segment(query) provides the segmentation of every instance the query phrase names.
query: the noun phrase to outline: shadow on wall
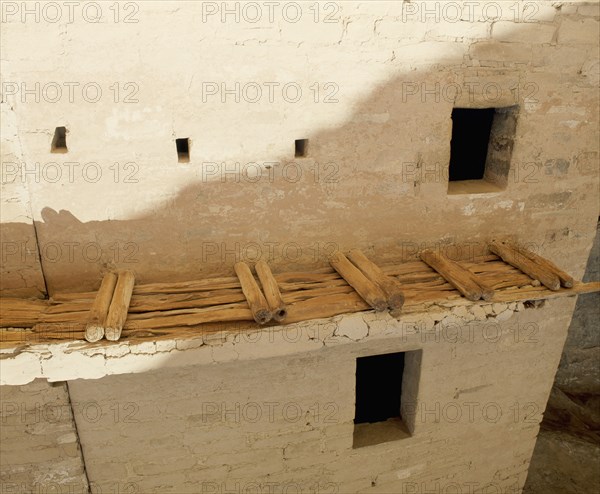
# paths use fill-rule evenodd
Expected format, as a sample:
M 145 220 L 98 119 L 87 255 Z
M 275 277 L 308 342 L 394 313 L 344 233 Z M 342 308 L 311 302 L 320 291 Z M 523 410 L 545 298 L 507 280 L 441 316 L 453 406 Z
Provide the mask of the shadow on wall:
M 209 275 L 232 274 L 235 260 L 254 261 L 263 257 L 276 268 L 320 267 L 334 250 L 358 247 L 370 252 L 375 260 L 383 258 L 386 248 L 416 253 L 419 244 L 455 237 L 455 241 L 484 240 L 494 235 L 514 235 L 517 220 L 523 231 L 535 231 L 539 221 L 528 211 L 494 209 L 484 205 L 481 213 L 464 215 L 473 199 L 466 196 L 448 197 L 447 165 L 450 157 L 452 107 L 505 107 L 523 104 L 527 75 L 521 65 L 486 69 L 465 63 L 462 52 L 437 61 L 426 69 L 403 72 L 374 90 L 339 128 L 323 129 L 297 138 L 309 139 L 304 157 L 294 157 L 294 142 L 290 142 L 290 154 L 269 167 L 246 167 L 239 176 L 228 175 L 214 165 L 196 164 L 192 144 L 190 163 L 166 166 L 188 167 L 190 184 L 178 192 L 176 198 L 132 219 L 80 222 L 70 211 L 43 208 L 35 227 L 47 292 L 96 290 L 105 271 L 122 268 L 133 269 L 140 283 L 192 279 Z M 19 245 L 16 253 L 3 252 L 3 273 L 13 273 L 23 266 L 23 257 L 37 255 L 30 246 L 26 254 Z M 2 225 L 2 245 L 24 238 L 27 224 L 9 223 Z M 500 95 L 481 91 L 486 82 L 501 88 Z M 520 160 L 526 161 L 528 153 L 543 151 L 543 142 L 537 149 L 521 150 Z M 561 207 L 574 207 L 575 195 L 567 194 Z M 462 90 L 474 76 L 480 83 L 475 90 Z M 435 94 L 424 93 L 425 87 L 439 87 Z M 130 185 L 144 191 L 144 180 Z M 470 48 L 473 59 L 479 56 L 472 44 Z M 4 294 L 16 287 L 3 284 Z M 503 43 L 492 43 L 500 53 Z M 521 112 L 519 120 L 532 118 Z M 499 198 L 493 195 L 487 206 Z M 13 284 L 16 277 L 5 277 Z M 516 85 L 522 90 L 509 90 Z
M 517 81 L 522 89 L 528 79 L 521 66 L 485 69 L 467 66 L 461 57 L 435 60 L 438 66 L 401 73 L 373 91 L 341 126 L 297 137 L 309 139 L 305 157 L 285 156 L 258 180 L 242 179 L 222 180 L 218 173 L 203 181 L 195 166 L 193 145 L 189 164 L 182 165 L 190 168 L 190 184 L 178 192 L 175 199 L 137 217 L 123 220 L 82 222 L 69 212 L 44 208 L 41 213 L 43 221 L 35 223 L 48 294 L 64 290 L 83 291 L 97 288 L 104 271 L 117 268 L 134 269 L 140 283 L 198 278 L 208 274 L 233 274 L 232 266 L 237 257 L 252 261 L 259 256 L 286 268 L 320 265 L 333 250 L 360 247 L 379 256 L 388 248 L 397 249 L 408 241 L 411 254 L 417 251 L 415 242 L 432 242 L 456 234 L 458 241 L 479 240 L 498 234 L 513 234 L 517 221 L 523 232 L 531 233 L 542 229 L 537 212 L 549 209 L 545 203 L 526 211 L 496 209 L 487 206 L 498 201 L 497 195 L 481 199 L 482 210 L 472 215 L 474 199 L 467 196 L 449 197 L 446 168 L 450 155 L 451 117 L 452 107 L 499 107 L 523 105 L 523 92 L 510 92 L 491 102 L 484 93 L 456 95 L 455 99 L 440 91 L 439 100 L 424 95 L 420 89 L 440 83 L 440 90 L 474 77 L 478 80 L 496 82 L 505 90 Z M 94 245 L 106 254 L 95 260 L 96 252 L 89 252 L 90 261 L 79 252 L 69 255 L 64 242 Z M 3 224 L 2 241 L 21 237 L 25 224 Z M 520 159 L 526 160 L 543 149 L 543 141 L 535 147 L 522 146 Z M 520 193 L 524 202 L 532 192 L 508 189 L 512 199 Z M 543 119 L 544 115 L 521 114 L 519 125 L 531 118 Z M 57 258 L 47 246 L 63 247 Z M 568 206 L 581 199 L 566 195 Z M 566 215 L 556 222 L 571 220 L 573 215 Z M 290 142 L 290 155 L 294 154 L 294 143 Z M 318 367 L 313 372 L 322 380 Z M 143 182 L 131 187 L 145 188 Z M 557 131 L 547 139 L 557 139 Z M 461 359 L 454 359 L 456 365 L 461 365 Z M 530 139 L 540 138 L 541 132 Z M 3 264 L 10 271 L 11 264 Z
M 557 372 L 553 389 L 544 416 L 542 427 L 549 431 L 555 430 L 581 437 L 596 444 L 600 443 L 600 369 L 598 365 L 600 354 L 600 335 L 597 330 L 597 323 L 600 318 L 600 293 L 591 293 L 578 296 L 559 368 Z M 600 223 L 599 221 L 594 245 L 589 257 L 585 275 L 583 279 L 587 282 L 600 281 Z
M 600 440 L 600 370 L 598 364 L 600 353 L 600 335 L 597 330 L 597 322 L 600 318 L 600 293 L 591 293 L 578 296 L 561 360 L 544 414 L 523 493 L 530 494 L 553 492 L 591 492 L 600 480 L 597 457 Z M 600 281 L 600 225 L 599 221 L 594 245 L 589 257 L 584 282 Z

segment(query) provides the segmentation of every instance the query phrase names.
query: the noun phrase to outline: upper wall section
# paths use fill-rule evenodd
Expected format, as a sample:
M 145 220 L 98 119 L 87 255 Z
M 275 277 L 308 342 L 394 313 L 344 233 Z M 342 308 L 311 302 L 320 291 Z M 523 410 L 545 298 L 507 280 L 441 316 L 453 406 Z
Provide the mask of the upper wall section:
M 15 110 L 6 102 L 1 102 L 0 107 L 1 134 L 0 145 L 0 160 L 2 164 L 2 181 L 0 185 L 0 217 L 2 225 L 0 232 L 1 259 L 0 282 L 0 295 L 32 297 L 44 297 L 46 290 L 37 245 L 37 239 L 31 209 L 30 198 L 27 181 L 7 176 L 11 170 L 15 172 L 23 161 L 22 152 L 17 127 Z
M 13 107 L 23 154 L 20 163 L 2 163 L 3 182 L 17 188 L 27 183 L 48 291 L 96 288 L 102 271 L 123 266 L 134 270 L 141 282 L 188 278 L 230 269 L 235 260 L 265 258 L 276 264 L 318 264 L 332 249 L 373 248 L 375 259 L 390 247 L 408 254 L 440 242 L 480 246 L 491 236 L 511 235 L 534 242 L 544 254 L 578 276 L 582 275 L 597 219 L 598 5 L 542 2 L 473 2 L 459 9 L 456 2 L 342 2 L 310 3 L 168 2 L 143 1 L 111 5 L 87 1 L 72 7 L 58 2 L 24 11 L 22 2 L 2 3 L 2 98 Z M 495 108 L 516 106 L 518 110 L 507 187 L 485 193 L 447 195 L 453 107 Z M 51 152 L 56 128 L 66 127 L 66 150 Z M 7 238 L 18 235 L 18 224 L 2 225 Z M 176 147 L 176 139 L 187 139 L 187 156 Z

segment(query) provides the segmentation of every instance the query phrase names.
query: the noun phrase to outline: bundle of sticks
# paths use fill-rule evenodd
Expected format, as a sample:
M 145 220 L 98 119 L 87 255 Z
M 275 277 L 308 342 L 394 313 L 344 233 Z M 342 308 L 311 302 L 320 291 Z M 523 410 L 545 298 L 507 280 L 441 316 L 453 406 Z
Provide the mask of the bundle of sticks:
M 291 272 L 274 274 L 263 260 L 254 265 L 258 280 L 254 276 L 250 266 L 243 262 L 234 266 L 235 276 L 171 283 L 135 284 L 135 276 L 129 271 L 105 274 L 98 292 L 57 294 L 47 301 L 36 300 L 2 299 L 0 310 L 0 327 L 33 328 L 23 332 L 2 332 L 2 340 L 9 344 L 24 340 L 42 341 L 86 339 L 93 342 L 103 338 L 114 341 L 120 337 L 141 338 L 171 337 L 213 327 L 219 323 L 232 323 L 244 321 L 247 328 L 268 324 L 292 323 L 371 309 L 377 310 L 410 311 L 412 307 L 460 298 L 505 301 L 545 298 L 562 286 L 569 288 L 575 286 L 572 278 L 548 261 L 532 253 L 524 254 L 514 245 L 504 242 L 491 242 L 490 250 L 497 253 L 480 257 L 471 261 L 454 262 L 438 252 L 422 251 L 420 260 L 379 267 L 358 250 L 351 250 L 347 256 L 338 251 L 330 260 L 331 267 L 310 272 Z M 576 292 L 594 290 L 597 286 L 578 284 Z

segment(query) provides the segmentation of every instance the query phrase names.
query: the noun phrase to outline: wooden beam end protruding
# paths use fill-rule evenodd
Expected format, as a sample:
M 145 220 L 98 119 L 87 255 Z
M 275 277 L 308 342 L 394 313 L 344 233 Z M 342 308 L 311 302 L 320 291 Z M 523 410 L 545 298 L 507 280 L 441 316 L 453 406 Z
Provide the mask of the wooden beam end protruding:
M 377 311 L 383 311 L 387 309 L 388 305 L 385 294 L 382 289 L 370 280 L 353 264 L 348 259 L 344 254 L 338 251 L 329 259 L 331 265 L 354 290 L 359 294 L 361 298 Z
M 268 264 L 263 260 L 259 260 L 255 265 L 255 269 L 260 281 L 268 304 L 274 320 L 278 322 L 284 321 L 287 316 L 287 309 L 281 295 L 279 287 Z
M 574 278 L 549 260 L 535 253 L 524 247 L 512 245 L 518 252 L 525 256 L 535 263 L 543 267 L 557 276 L 562 287 L 571 288 L 574 286 L 575 282 Z
M 245 297 L 255 320 L 258 324 L 263 325 L 270 321 L 273 316 L 268 303 L 256 281 L 249 267 L 245 262 L 241 261 L 234 264 L 234 269 L 241 285 L 242 291 Z
M 118 276 L 107 317 L 105 327 L 105 335 L 107 340 L 112 341 L 118 341 L 121 335 L 127 316 L 135 282 L 135 276 L 132 271 L 126 270 L 118 273 Z
M 488 301 L 492 299 L 494 295 L 494 290 L 489 287 L 484 283 L 473 273 L 456 262 L 451 260 L 439 253 L 434 252 L 433 250 L 427 249 L 420 253 L 421 259 L 444 278 L 464 296 L 469 300 L 473 301 L 477 301 L 481 299 Z
M 488 243 L 488 247 L 490 251 L 498 256 L 505 262 L 520 270 L 533 279 L 538 281 L 549 289 L 555 291 L 559 290 L 562 282 L 557 274 L 545 264 L 533 259 L 517 248 L 512 243 L 493 240 Z
M 373 283 L 383 290 L 386 297 L 388 307 L 392 310 L 398 310 L 402 308 L 405 300 L 401 285 L 397 279 L 387 275 L 359 249 L 353 249 L 348 253 L 348 257 L 361 272 Z
M 104 276 L 89 313 L 87 322 L 85 328 L 85 339 L 89 342 L 96 342 L 102 339 L 105 334 L 105 325 L 117 280 L 117 275 L 112 272 L 107 272 Z

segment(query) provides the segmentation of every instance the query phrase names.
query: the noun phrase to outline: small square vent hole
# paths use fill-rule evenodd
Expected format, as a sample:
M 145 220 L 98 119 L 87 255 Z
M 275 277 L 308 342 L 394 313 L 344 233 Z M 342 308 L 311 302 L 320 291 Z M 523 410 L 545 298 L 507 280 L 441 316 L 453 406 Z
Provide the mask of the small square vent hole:
M 176 141 L 176 147 L 178 159 L 178 163 L 187 163 L 190 161 L 189 138 L 177 138 Z
M 306 157 L 308 152 L 308 139 L 299 139 L 295 140 L 295 157 Z
M 54 135 L 52 140 L 51 147 L 51 153 L 66 153 L 68 152 L 66 140 L 66 127 L 62 126 L 60 127 L 56 127 Z

